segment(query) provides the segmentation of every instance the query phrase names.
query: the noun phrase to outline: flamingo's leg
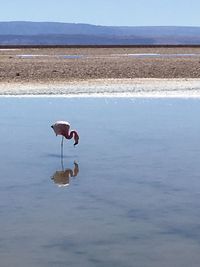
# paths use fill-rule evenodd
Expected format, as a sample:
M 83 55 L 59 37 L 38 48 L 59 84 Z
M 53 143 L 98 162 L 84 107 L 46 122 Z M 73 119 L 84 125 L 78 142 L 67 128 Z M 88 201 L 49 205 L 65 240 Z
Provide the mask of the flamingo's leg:
M 62 169 L 64 169 L 63 166 L 63 143 L 64 137 L 62 135 L 61 146 L 61 163 Z

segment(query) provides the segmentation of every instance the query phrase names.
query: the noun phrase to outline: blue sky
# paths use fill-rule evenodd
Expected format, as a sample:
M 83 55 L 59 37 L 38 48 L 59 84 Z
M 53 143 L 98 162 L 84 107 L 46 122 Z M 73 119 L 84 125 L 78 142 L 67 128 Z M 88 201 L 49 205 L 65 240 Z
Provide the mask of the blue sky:
M 110 25 L 133 26 L 183 26 L 200 26 L 200 0 L 136 0 L 68 0 L 0 0 L 1 8 L 0 17 L 0 21 L 50 21 L 82 23 L 86 23 L 100 25 Z

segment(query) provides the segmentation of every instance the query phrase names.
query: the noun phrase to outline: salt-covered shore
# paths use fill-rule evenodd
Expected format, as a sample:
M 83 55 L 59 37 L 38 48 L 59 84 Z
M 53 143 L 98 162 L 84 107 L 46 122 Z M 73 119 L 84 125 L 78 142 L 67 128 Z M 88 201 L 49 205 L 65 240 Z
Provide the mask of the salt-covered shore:
M 45 48 L 39 49 L 0 49 L 0 96 L 23 96 L 32 95 L 39 96 L 43 95 L 64 96 L 101 96 L 168 97 L 200 97 L 200 47 L 164 47 L 124 48 L 126 47 L 114 48 L 55 48 L 49 49 Z
M 0 96 L 55 96 L 78 97 L 94 96 L 99 97 L 107 97 L 111 96 L 119 97 L 123 96 L 124 97 L 200 97 L 200 79 L 186 79 L 182 78 L 176 79 L 166 79 L 144 78 L 140 78 L 138 79 L 98 79 L 78 81 L 65 82 L 39 83 L 0 83 Z

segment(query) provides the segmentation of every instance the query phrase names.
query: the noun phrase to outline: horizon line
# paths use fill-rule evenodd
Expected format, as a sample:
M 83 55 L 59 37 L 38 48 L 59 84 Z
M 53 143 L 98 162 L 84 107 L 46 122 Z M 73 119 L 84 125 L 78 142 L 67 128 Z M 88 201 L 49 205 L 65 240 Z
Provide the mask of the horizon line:
M 116 28 L 120 27 L 137 28 L 141 27 L 139 28 L 146 27 L 144 28 L 151 27 L 166 27 L 189 28 L 199 28 L 200 26 L 195 25 L 136 25 L 138 26 L 134 25 L 135 26 L 131 25 L 108 25 L 96 24 L 81 22 L 71 22 L 53 21 L 45 21 L 47 20 L 41 21 L 23 20 L 2 20 L 4 21 L 0 21 L 0 23 L 49 23 L 66 24 L 84 25 L 87 25 L 99 27 L 112 27 Z

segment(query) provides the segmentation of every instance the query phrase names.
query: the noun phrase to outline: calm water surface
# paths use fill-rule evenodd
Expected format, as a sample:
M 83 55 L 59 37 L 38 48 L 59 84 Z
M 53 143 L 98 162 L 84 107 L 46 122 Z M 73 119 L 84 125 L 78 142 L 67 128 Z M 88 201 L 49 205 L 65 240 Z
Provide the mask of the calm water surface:
M 16 57 L 21 58 L 30 58 L 45 57 L 55 57 L 67 59 L 78 59 L 84 56 L 82 55 L 59 55 L 58 53 L 58 55 L 38 54 L 26 54 L 22 55 L 16 55 Z
M 21 98 L 0 98 L 0 120 L 1 124 L 0 139 L 0 267 L 20 266 L 39 267 L 51 266 L 90 267 L 96 266 L 123 267 L 164 267 L 174 266 L 178 267 L 199 266 L 200 262 L 200 106 L 200 100 L 162 99 L 99 99 Z M 55 136 L 50 126 L 57 119 L 71 121 L 71 126 L 79 131 L 81 144 L 74 149 L 72 141 L 65 141 L 63 162 L 60 156 L 60 137 Z
M 176 53 L 172 54 L 166 53 L 140 53 L 136 54 L 136 53 L 134 54 L 128 54 L 128 56 L 137 57 L 157 57 L 155 58 L 164 57 L 169 58 L 184 57 L 199 57 L 200 55 L 199 53 Z

